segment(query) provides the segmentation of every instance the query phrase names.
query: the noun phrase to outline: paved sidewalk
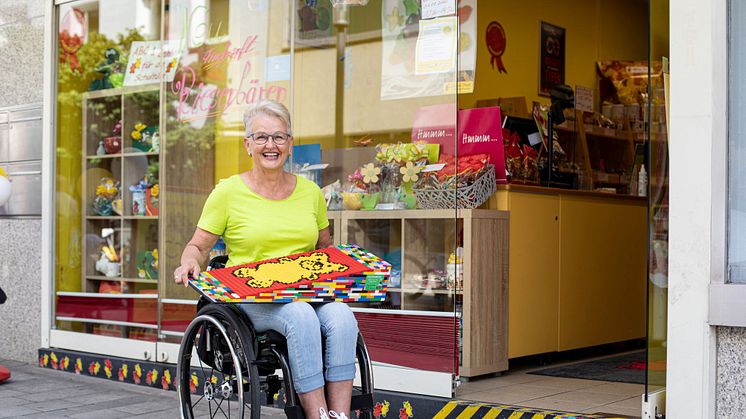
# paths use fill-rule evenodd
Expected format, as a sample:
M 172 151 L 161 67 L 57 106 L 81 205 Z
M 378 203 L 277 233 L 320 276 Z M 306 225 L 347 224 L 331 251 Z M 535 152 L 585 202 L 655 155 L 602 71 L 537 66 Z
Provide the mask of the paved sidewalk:
M 175 391 L 165 391 L 154 388 L 121 383 L 86 376 L 40 368 L 34 365 L 0 359 L 0 363 L 10 368 L 12 376 L 10 380 L 0 385 L 0 418 L 52 418 L 105 419 L 128 418 L 179 418 L 178 396 Z M 262 418 L 285 418 L 284 413 L 280 409 L 262 408 Z

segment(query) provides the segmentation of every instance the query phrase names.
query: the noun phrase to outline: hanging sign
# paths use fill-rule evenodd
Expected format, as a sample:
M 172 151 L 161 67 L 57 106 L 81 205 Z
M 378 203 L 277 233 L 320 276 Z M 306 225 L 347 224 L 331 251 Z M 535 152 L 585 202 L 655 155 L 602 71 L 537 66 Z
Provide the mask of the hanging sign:
M 493 21 L 488 24 L 486 32 L 486 43 L 488 51 L 491 56 L 491 63 L 493 70 L 496 65 L 499 73 L 508 73 L 502 61 L 502 55 L 504 54 L 506 47 L 506 37 L 505 32 L 501 24 L 497 21 Z
M 540 38 L 541 42 L 540 49 L 540 87 L 539 94 L 549 96 L 551 90 L 555 85 L 564 84 L 565 78 L 565 29 L 545 22 L 541 22 Z

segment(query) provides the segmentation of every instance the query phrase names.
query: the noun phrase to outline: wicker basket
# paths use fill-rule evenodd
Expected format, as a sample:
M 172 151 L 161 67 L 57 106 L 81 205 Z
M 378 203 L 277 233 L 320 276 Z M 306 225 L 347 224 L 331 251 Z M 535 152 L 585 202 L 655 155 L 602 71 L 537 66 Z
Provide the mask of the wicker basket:
M 447 209 L 454 208 L 455 203 L 459 209 L 472 209 L 477 207 L 486 201 L 496 191 L 496 181 L 494 165 L 488 165 L 486 172 L 481 175 L 472 185 L 462 188 L 439 190 L 441 189 L 414 189 L 414 193 L 416 197 L 418 208 L 427 209 Z

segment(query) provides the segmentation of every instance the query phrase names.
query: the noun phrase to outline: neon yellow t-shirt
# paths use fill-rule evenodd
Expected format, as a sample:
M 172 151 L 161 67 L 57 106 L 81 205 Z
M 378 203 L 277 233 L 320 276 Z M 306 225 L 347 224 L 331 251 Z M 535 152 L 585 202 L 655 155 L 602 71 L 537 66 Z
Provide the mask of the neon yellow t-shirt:
M 226 179 L 222 179 L 207 198 L 197 226 L 206 231 L 223 237 L 229 257 L 226 267 L 313 250 L 318 240 L 319 231 L 325 228 L 329 225 L 324 197 L 319 187 L 308 179 L 296 175 L 296 187 L 288 198 L 281 200 L 270 200 L 252 191 L 237 174 Z

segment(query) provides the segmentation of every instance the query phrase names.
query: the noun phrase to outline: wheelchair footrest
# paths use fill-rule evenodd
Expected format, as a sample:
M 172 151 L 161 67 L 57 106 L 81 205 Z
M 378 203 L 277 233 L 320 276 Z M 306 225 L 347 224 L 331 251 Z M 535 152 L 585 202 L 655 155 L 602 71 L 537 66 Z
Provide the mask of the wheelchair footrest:
M 373 394 L 360 394 L 358 395 L 353 395 L 351 401 L 351 411 L 358 410 L 363 410 L 363 411 L 372 409 L 374 405 L 373 398 Z

